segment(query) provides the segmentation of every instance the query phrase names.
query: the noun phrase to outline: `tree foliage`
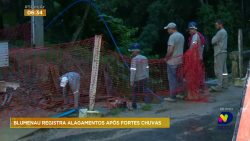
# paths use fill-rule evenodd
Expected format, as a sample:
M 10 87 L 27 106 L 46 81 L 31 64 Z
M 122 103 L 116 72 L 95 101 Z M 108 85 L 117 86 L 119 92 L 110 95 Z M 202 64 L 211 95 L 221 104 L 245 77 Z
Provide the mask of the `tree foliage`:
M 113 34 L 116 38 L 118 42 L 118 46 L 120 47 L 123 54 L 127 54 L 129 52 L 127 51 L 129 47 L 132 43 L 133 42 L 137 41 L 136 40 L 135 36 L 138 31 L 138 28 L 133 28 L 125 25 L 122 19 L 118 18 L 115 18 L 111 16 L 105 15 L 101 15 L 106 21 L 109 25 Z M 105 36 L 109 37 L 107 32 L 107 35 Z
M 187 37 L 186 29 L 189 21 L 196 21 L 199 25 L 199 30 L 203 32 L 209 41 L 216 31 L 214 25 L 215 20 L 219 18 L 224 20 L 229 34 L 229 47 L 230 51 L 235 49 L 237 41 L 237 29 L 249 25 L 249 19 L 242 19 L 250 14 L 248 1 L 226 0 L 221 0 L 219 1 L 213 0 L 137 0 L 95 0 L 95 2 L 103 13 L 115 36 L 122 51 L 125 53 L 129 45 L 132 42 L 136 41 L 141 43 L 145 54 L 152 57 L 161 57 L 165 55 L 166 51 L 166 42 L 168 35 L 164 33 L 163 28 L 167 23 L 172 22 L 177 23 L 179 31 L 183 33 Z M 50 43 L 67 42 L 72 40 L 72 36 L 78 28 L 83 18 L 87 5 L 83 3 L 79 3 L 67 11 L 47 29 L 46 28 L 45 35 L 46 41 Z M 17 3 L 13 1 L 2 0 L 3 4 L 0 4 L 0 26 L 6 26 L 19 23 L 30 22 L 30 18 L 21 16 L 20 15 L 23 11 L 24 4 L 29 4 L 29 1 L 21 1 Z M 99 20 L 99 16 L 93 8 L 91 8 L 79 36 L 79 40 L 90 37 L 96 34 L 104 34 L 112 45 L 112 43 L 103 24 Z M 44 4 L 47 10 L 47 16 L 44 18 L 45 26 L 68 5 L 76 0 L 54 0 L 52 1 L 44 1 Z M 242 3 L 240 2 L 244 2 L 244 8 L 241 7 Z M 8 11 L 8 9 L 14 9 L 14 11 Z
M 216 32 L 216 30 L 214 24 L 217 19 L 221 19 L 224 21 L 226 30 L 227 30 L 229 37 L 228 41 L 228 45 L 229 51 L 232 51 L 237 49 L 237 34 L 238 28 L 242 28 L 242 22 L 241 24 L 242 19 L 241 17 L 239 8 L 237 7 L 233 1 L 229 0 L 224 0 L 226 1 L 221 1 L 219 5 L 214 6 L 210 5 L 204 5 L 199 8 L 198 13 L 198 20 L 202 29 L 204 33 L 208 38 L 209 42 L 210 41 L 212 37 Z

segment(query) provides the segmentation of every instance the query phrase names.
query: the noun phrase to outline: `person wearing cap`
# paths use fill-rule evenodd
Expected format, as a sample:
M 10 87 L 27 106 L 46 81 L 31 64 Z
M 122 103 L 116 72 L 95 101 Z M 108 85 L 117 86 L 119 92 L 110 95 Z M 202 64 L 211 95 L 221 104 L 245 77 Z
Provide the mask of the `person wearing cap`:
M 169 91 L 170 97 L 164 99 L 164 100 L 172 102 L 174 102 L 176 101 L 176 97 L 178 90 L 177 90 L 180 85 L 181 87 L 182 82 L 182 78 L 178 78 L 178 68 L 182 65 L 183 61 L 184 40 L 184 36 L 180 33 L 177 31 L 177 27 L 175 23 L 172 22 L 163 28 L 170 34 L 170 36 L 168 40 L 168 46 L 167 53 L 165 57 L 165 60 L 167 64 L 167 70 L 169 86 Z M 183 97 L 182 95 L 179 96 Z
M 137 93 L 142 92 L 146 94 L 146 95 L 144 98 L 145 103 L 150 103 L 151 101 L 151 92 L 147 85 L 149 77 L 149 70 L 148 59 L 144 56 L 140 54 L 141 48 L 139 43 L 133 43 L 129 49 L 128 51 L 132 53 L 132 57 L 130 71 L 130 85 L 133 89 L 132 96 L 132 105 L 133 109 L 137 109 L 136 97 Z
M 222 20 L 217 20 L 215 24 L 216 29 L 218 30 L 216 34 L 212 39 L 212 44 L 214 47 L 214 71 L 216 76 L 218 80 L 218 82 L 217 86 L 213 87 L 211 87 L 212 91 L 221 91 L 223 87 L 224 88 L 227 88 L 228 86 L 228 75 L 226 62 L 227 56 L 227 43 L 228 37 L 227 32 L 224 28 L 224 24 Z
M 199 49 L 200 59 L 203 60 L 203 55 L 205 40 L 204 36 L 199 32 L 198 31 L 197 23 L 192 21 L 193 22 L 189 22 L 188 27 L 189 33 L 190 35 L 188 45 L 189 45 L 189 49 L 195 47 L 193 46 L 198 45 L 199 47 Z
M 78 73 L 74 72 L 69 72 L 67 73 L 66 73 L 60 77 L 60 87 L 64 88 L 63 89 L 63 92 L 64 104 L 68 104 L 69 102 L 68 95 L 67 93 L 69 88 L 73 93 L 74 97 L 74 108 L 77 109 L 78 109 L 79 105 L 78 102 L 79 104 L 79 97 L 80 81 L 80 75 Z
M 205 43 L 205 39 L 203 35 L 199 32 L 198 31 L 197 23 L 192 21 L 193 22 L 189 22 L 188 26 L 188 30 L 190 35 L 188 40 L 188 44 L 189 48 L 185 53 L 184 55 L 184 59 L 185 63 L 184 62 L 183 69 L 184 75 L 187 92 L 187 96 L 186 99 L 189 100 L 198 100 L 202 99 L 202 95 L 200 93 L 205 91 L 205 72 L 203 60 L 203 52 Z

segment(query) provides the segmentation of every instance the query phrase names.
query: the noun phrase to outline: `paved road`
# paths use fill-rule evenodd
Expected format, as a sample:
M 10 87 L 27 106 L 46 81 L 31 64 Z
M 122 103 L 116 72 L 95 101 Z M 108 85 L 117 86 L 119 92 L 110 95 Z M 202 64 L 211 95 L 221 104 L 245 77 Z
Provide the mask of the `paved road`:
M 216 101 L 212 103 L 195 103 L 182 101 L 175 103 L 170 103 L 164 102 L 163 105 L 156 105 L 152 111 L 146 112 L 141 112 L 137 113 L 129 112 L 121 113 L 120 116 L 123 117 L 170 117 L 172 121 L 170 129 L 47 129 L 49 130 L 44 129 L 39 131 L 24 138 L 20 139 L 20 141 L 230 141 L 232 138 L 234 130 L 234 125 L 237 113 L 240 106 L 240 102 L 242 97 L 242 88 L 233 87 L 223 93 L 213 94 L 213 97 Z M 229 125 L 221 127 L 217 123 L 218 117 L 222 111 L 221 108 L 230 108 L 230 112 L 234 115 L 234 119 Z M 155 112 L 158 110 L 163 112 Z
M 226 126 L 221 126 L 217 125 L 217 119 L 220 112 L 214 112 L 213 114 L 201 117 L 193 118 L 176 123 L 172 125 L 170 129 L 161 129 L 147 130 L 125 129 L 116 130 L 99 132 L 93 133 L 86 133 L 75 135 L 65 137 L 52 140 L 50 141 L 108 141 L 231 141 L 234 129 L 234 125 L 235 121 L 230 124 Z M 235 111 L 232 111 L 233 115 L 237 115 Z M 233 108 L 238 108 L 237 106 Z

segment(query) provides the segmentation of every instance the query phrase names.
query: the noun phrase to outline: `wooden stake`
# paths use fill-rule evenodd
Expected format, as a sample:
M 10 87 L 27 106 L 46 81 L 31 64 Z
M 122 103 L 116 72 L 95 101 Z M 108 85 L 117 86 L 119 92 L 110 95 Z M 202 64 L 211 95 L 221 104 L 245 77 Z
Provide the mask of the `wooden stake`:
M 92 111 L 94 110 L 95 100 L 96 90 L 97 86 L 98 74 L 99 65 L 100 53 L 102 38 L 102 36 L 101 35 L 97 35 L 96 34 L 95 39 L 93 54 L 92 69 L 91 76 L 91 80 L 89 94 L 89 110 Z
M 239 58 L 239 73 L 241 79 L 243 76 L 243 61 L 242 57 L 243 45 L 243 40 L 242 29 L 239 29 L 238 32 L 238 44 Z

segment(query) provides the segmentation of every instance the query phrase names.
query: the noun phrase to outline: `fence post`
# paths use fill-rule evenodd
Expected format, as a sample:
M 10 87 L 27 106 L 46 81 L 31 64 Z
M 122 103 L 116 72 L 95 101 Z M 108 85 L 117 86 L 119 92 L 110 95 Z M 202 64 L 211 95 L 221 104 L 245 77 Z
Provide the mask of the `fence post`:
M 92 68 L 91 76 L 91 80 L 89 94 L 89 111 L 93 111 L 94 110 L 95 100 L 96 91 L 97 85 L 99 64 L 100 54 L 100 50 L 102 42 L 102 36 L 100 35 L 96 35 L 95 38 L 93 53 Z
M 242 29 L 239 29 L 238 32 L 238 43 L 239 57 L 239 75 L 241 79 L 243 76 L 243 61 L 242 56 L 243 44 L 243 40 Z

